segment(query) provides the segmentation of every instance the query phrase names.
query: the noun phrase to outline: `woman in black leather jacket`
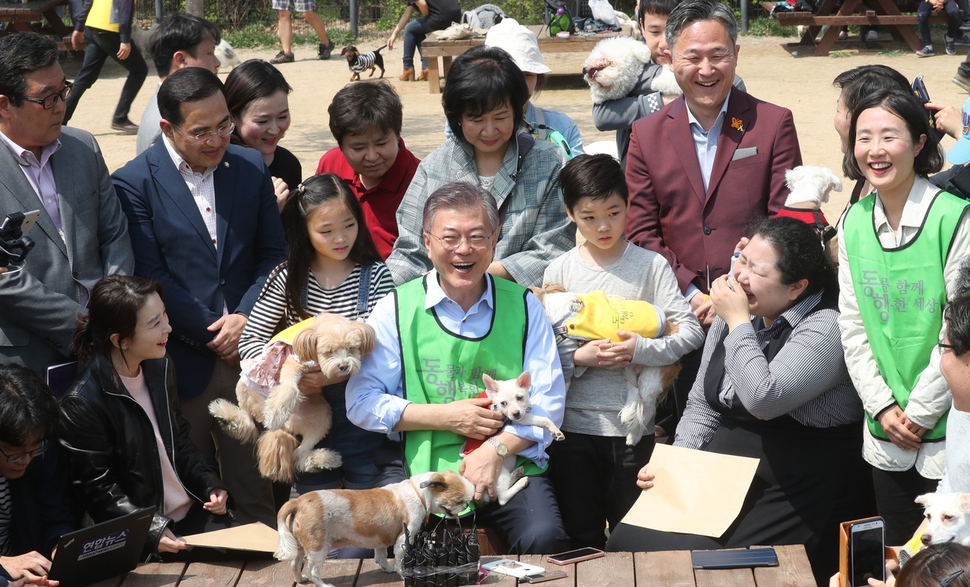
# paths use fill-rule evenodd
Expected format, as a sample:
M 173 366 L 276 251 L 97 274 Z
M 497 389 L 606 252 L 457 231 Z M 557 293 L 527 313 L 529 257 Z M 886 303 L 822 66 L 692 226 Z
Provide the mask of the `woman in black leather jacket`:
M 162 288 L 158 282 L 136 277 L 108 276 L 95 285 L 88 306 L 90 315 L 80 319 L 73 346 L 83 369 L 72 391 L 61 400 L 61 441 L 70 454 L 72 484 L 95 523 L 115 518 L 143 507 L 158 506 L 145 550 L 160 553 L 176 553 L 189 547 L 176 536 L 235 526 L 226 509 L 228 494 L 222 482 L 190 439 L 188 425 L 181 415 L 175 383 L 175 370 L 164 349 L 171 329 L 161 298 Z

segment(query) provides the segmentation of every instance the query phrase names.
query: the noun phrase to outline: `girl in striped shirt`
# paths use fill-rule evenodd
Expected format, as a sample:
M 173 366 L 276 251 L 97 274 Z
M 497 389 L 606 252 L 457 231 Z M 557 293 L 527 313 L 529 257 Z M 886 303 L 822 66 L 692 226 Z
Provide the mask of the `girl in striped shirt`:
M 344 181 L 332 174 L 320 174 L 307 179 L 292 193 L 283 210 L 283 220 L 288 240 L 287 260 L 271 273 L 251 314 L 239 346 L 241 359 L 258 357 L 279 326 L 287 327 L 325 311 L 358 320 L 366 319 L 379 299 L 385 296 L 393 287 L 390 274 L 378 256 L 365 224 L 360 204 Z M 327 379 L 318 371 L 303 375 L 299 388 L 309 399 L 320 393 L 332 405 L 333 421 L 329 434 L 316 447 L 337 451 L 342 456 L 342 466 L 338 469 L 300 474 L 294 483 L 298 493 L 343 487 L 356 489 L 373 487 L 379 471 L 374 462 L 374 453 L 383 441 L 383 436 L 357 428 L 347 419 L 344 394 L 347 378 Z

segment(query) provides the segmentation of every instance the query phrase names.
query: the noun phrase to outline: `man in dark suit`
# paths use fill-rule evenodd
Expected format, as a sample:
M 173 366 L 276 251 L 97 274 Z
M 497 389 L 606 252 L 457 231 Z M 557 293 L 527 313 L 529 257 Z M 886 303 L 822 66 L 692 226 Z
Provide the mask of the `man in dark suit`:
M 285 258 L 285 242 L 270 175 L 257 151 L 229 145 L 233 128 L 220 80 L 210 71 L 200 68 L 186 68 L 169 75 L 157 92 L 163 138 L 114 174 L 114 184 L 129 222 L 137 274 L 157 279 L 164 284 L 165 301 L 173 330 L 167 350 L 175 363 L 182 409 L 192 428 L 193 441 L 206 453 L 216 448 L 223 478 L 236 502 L 237 516 L 243 524 L 257 520 L 276 526 L 270 483 L 257 474 L 252 448 L 227 437 L 208 413 L 208 404 L 217 397 L 235 401 L 234 388 L 239 376 L 237 342 L 269 271 Z
M 625 177 L 631 191 L 631 208 L 627 218 L 626 236 L 637 245 L 663 254 L 673 267 L 681 287 L 699 319 L 707 325 L 715 318 L 706 295 L 713 280 L 728 272 L 734 248 L 753 219 L 777 213 L 783 206 L 786 196 L 784 172 L 802 163 L 791 111 L 763 102 L 732 86 L 738 59 L 737 26 L 731 9 L 716 0 L 688 0 L 678 5 L 668 17 L 666 35 L 669 48 L 664 52 L 685 95 L 657 112 L 634 123 Z
M 70 87 L 57 60 L 57 47 L 49 38 L 33 33 L 5 35 L 0 42 L 0 218 L 12 212 L 40 211 L 36 225 L 27 235 L 36 243 L 20 270 L 11 266 L 0 282 L 0 362 L 22 364 L 43 375 L 47 366 L 69 360 L 77 316 L 85 313 L 89 293 L 99 279 L 112 273 L 132 273 L 134 262 L 125 217 L 118 203 L 99 146 L 89 132 L 61 126 Z

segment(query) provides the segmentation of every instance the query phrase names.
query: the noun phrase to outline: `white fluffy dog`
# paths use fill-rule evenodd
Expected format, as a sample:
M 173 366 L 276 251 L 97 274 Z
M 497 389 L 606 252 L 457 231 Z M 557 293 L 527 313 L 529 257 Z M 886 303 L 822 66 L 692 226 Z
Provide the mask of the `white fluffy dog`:
M 950 542 L 956 542 L 965 546 L 970 546 L 970 524 L 968 518 L 970 514 L 970 493 L 933 493 L 919 496 L 915 501 L 924 506 L 927 524 L 921 540 L 924 545 L 936 544 Z
M 361 357 L 373 350 L 375 342 L 374 330 L 365 323 L 352 321 L 334 314 L 323 313 L 313 318 L 311 325 L 300 331 L 293 340 L 292 354 L 286 358 L 278 374 L 278 384 L 265 396 L 247 385 L 244 377 L 236 385 L 238 407 L 223 399 L 213 401 L 208 408 L 227 434 L 244 442 L 256 441 L 258 433 L 255 421 L 262 423 L 268 430 L 258 437 L 257 447 L 259 468 L 262 475 L 275 481 L 291 482 L 299 472 L 338 468 L 341 464 L 340 455 L 332 450 L 313 448 L 330 430 L 332 417 L 330 405 L 322 395 L 303 396 L 297 387 L 302 375 L 318 365 L 323 376 L 330 379 L 352 375 L 359 370 Z
M 222 38 L 215 48 L 215 55 L 219 60 L 222 67 L 229 67 L 231 68 L 240 65 L 241 61 L 233 47 L 227 42 L 225 38 Z
M 831 170 L 825 167 L 806 165 L 802 165 L 786 171 L 785 176 L 787 185 L 790 190 L 790 194 L 786 200 L 785 205 L 790 206 L 794 204 L 807 202 L 811 203 L 820 208 L 822 203 L 828 203 L 831 191 L 842 192 L 842 180 Z
M 666 391 L 679 374 L 681 366 L 679 362 L 663 367 L 651 367 L 639 365 L 625 365 L 623 370 L 628 382 L 626 402 L 619 414 L 619 421 L 626 428 L 626 445 L 635 446 L 642 438 L 648 424 L 655 417 L 657 404 L 663 400 Z M 583 311 L 583 300 L 573 293 L 565 292 L 561 285 L 551 284 L 542 289 L 532 288 L 533 292 L 540 298 L 557 338 L 557 348 L 563 368 L 564 381 L 568 390 L 574 365 L 572 357 L 576 349 L 590 340 L 610 338 L 616 332 L 602 332 L 595 338 L 576 336 L 566 325 Z M 662 310 L 646 302 L 638 302 L 648 311 L 656 312 L 658 323 L 665 324 L 658 336 L 667 336 L 679 332 L 679 326 L 666 320 Z
M 644 65 L 651 61 L 650 49 L 644 44 L 630 37 L 614 37 L 598 42 L 585 60 L 583 71 L 585 80 L 590 87 L 592 101 L 597 104 L 624 97 L 631 91 L 640 78 Z
M 309 580 L 319 587 L 333 587 L 321 579 L 320 572 L 331 548 L 355 546 L 375 549 L 375 561 L 387 572 L 400 572 L 405 538 L 404 527 L 412 536 L 417 533 L 430 514 L 438 514 L 455 517 L 467 507 L 474 497 L 474 486 L 462 476 L 451 471 L 420 474 L 401 482 L 381 488 L 364 490 L 325 490 L 310 492 L 284 504 L 278 515 L 279 546 L 274 556 L 281 561 L 290 561 L 295 581 L 301 583 Z M 388 562 L 386 548 L 394 545 L 394 565 Z

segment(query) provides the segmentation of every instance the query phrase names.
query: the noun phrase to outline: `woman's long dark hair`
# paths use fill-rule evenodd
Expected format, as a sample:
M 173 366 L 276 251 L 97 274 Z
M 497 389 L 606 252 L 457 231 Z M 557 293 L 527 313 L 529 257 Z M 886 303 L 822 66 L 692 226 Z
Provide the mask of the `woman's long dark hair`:
M 775 251 L 777 258 L 776 266 L 781 274 L 781 282 L 786 285 L 791 285 L 803 279 L 808 280 L 808 285 L 798 300 L 799 301 L 824 289 L 824 299 L 837 301 L 838 291 L 837 271 L 825 251 L 814 227 L 800 220 L 785 217 L 764 219 L 754 226 L 750 236 L 759 236 L 768 242 Z
M 358 234 L 348 256 L 353 262 L 364 265 L 378 261 L 379 257 L 366 225 L 362 209 L 359 202 L 351 190 L 342 179 L 332 174 L 318 174 L 307 179 L 291 193 L 283 209 L 282 218 L 288 241 L 287 261 L 272 272 L 267 282 L 271 282 L 282 270 L 286 268 L 285 293 L 287 309 L 290 315 L 304 319 L 313 317 L 302 303 L 312 262 L 317 254 L 309 238 L 308 217 L 319 205 L 339 200 L 350 210 L 358 225 Z
M 99 280 L 93 288 L 88 304 L 88 315 L 79 317 L 73 341 L 73 349 L 79 361 L 79 366 L 83 367 L 97 356 L 110 357 L 111 349 L 115 347 L 111 340 L 111 335 L 118 334 L 121 342 L 133 337 L 137 324 L 137 314 L 151 294 L 156 293 L 162 298 L 163 290 L 161 283 L 151 279 L 134 276 L 110 275 Z
M 232 69 L 225 82 L 225 96 L 230 114 L 236 123 L 236 127 L 231 137 L 231 143 L 245 146 L 240 135 L 240 130 L 242 113 L 251 102 L 271 96 L 281 91 L 288 95 L 291 91 L 291 87 L 280 72 L 271 64 L 260 59 L 250 59 Z

